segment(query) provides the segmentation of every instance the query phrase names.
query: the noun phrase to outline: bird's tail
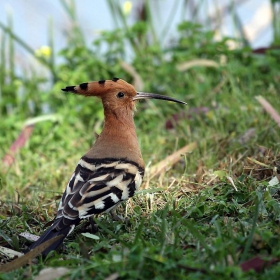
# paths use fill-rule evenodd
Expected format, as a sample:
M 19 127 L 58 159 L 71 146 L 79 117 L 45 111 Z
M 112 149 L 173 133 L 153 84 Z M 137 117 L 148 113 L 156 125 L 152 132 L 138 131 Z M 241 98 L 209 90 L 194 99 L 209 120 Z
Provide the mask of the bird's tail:
M 68 234 L 71 230 L 71 226 L 68 226 L 58 231 L 54 229 L 54 226 L 50 226 L 37 241 L 34 242 L 27 250 L 27 252 L 35 248 L 41 244 L 57 236 L 62 235 L 62 238 L 61 238 L 53 243 L 47 248 L 42 252 L 42 254 L 45 258 L 50 251 L 55 250 L 62 244 L 64 239 Z

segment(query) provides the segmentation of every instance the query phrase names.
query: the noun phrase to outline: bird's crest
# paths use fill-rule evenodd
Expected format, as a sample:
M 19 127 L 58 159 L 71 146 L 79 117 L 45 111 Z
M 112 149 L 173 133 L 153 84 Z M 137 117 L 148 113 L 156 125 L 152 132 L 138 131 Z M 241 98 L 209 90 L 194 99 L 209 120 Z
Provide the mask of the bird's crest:
M 120 91 L 119 92 L 125 91 L 123 92 L 129 93 L 129 95 L 134 96 L 137 94 L 135 89 L 132 85 L 121 79 L 117 78 L 113 78 L 112 80 L 102 80 L 84 83 L 82 83 L 76 86 L 67 86 L 66 88 L 62 89 L 63 91 L 75 93 L 80 95 L 89 96 L 93 96 L 102 97 L 102 96 L 107 93 Z

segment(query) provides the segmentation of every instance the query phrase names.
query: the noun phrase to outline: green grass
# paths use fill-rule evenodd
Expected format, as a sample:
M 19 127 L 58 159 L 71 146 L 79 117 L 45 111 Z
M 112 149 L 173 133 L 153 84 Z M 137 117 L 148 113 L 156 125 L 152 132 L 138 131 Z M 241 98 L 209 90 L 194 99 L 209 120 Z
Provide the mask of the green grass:
M 143 46 L 142 51 L 136 51 L 132 63 L 142 80 L 146 91 L 166 94 L 189 102 L 187 108 L 177 104 L 152 101 L 139 103 L 135 118 L 138 135 L 144 159 L 147 165 L 146 176 L 147 182 L 150 167 L 188 143 L 197 142 L 197 147 L 190 153 L 182 156 L 182 160 L 165 173 L 149 181 L 148 188 L 142 190 L 124 206 L 119 207 L 119 213 L 128 218 L 127 222 L 112 222 L 109 216 L 102 215 L 95 218 L 98 225 L 97 240 L 79 234 L 88 230 L 83 224 L 65 240 L 63 249 L 53 253 L 45 260 L 38 258 L 37 262 L 9 273 L 0 275 L 0 279 L 22 279 L 31 278 L 47 267 L 68 267 L 70 279 L 103 279 L 115 273 L 123 279 L 279 279 L 280 265 L 276 263 L 265 268 L 259 273 L 253 271 L 243 272 L 239 264 L 256 256 L 269 260 L 280 257 L 279 225 L 280 213 L 279 182 L 273 183 L 270 179 L 279 177 L 280 163 L 280 140 L 279 127 L 263 109 L 254 97 L 262 94 L 280 113 L 279 82 L 279 52 L 274 51 L 262 56 L 253 55 L 248 48 L 232 51 L 227 48 L 225 41 L 215 43 L 211 34 L 190 23 L 185 23 L 180 26 L 181 34 L 177 44 L 169 49 L 160 48 L 157 43 Z M 27 119 L 42 115 L 41 105 L 47 103 L 55 117 L 48 120 L 36 123 L 32 136 L 16 156 L 15 164 L 8 169 L 0 162 L 0 245 L 21 251 L 31 243 L 18 235 L 25 231 L 38 235 L 42 233 L 44 224 L 54 218 L 60 197 L 80 157 L 87 151 L 94 141 L 94 131 L 99 133 L 102 127 L 102 108 L 99 100 L 64 94 L 59 88 L 89 80 L 109 79 L 116 76 L 132 82 L 133 78 L 121 68 L 119 63 L 123 50 L 112 50 L 109 54 L 98 56 L 96 49 L 76 45 L 59 53 L 65 59 L 62 65 L 52 65 L 50 71 L 55 79 L 49 89 L 43 91 L 40 86 L 45 85 L 47 78 L 34 76 L 30 80 L 23 75 L 7 81 L 1 80 L 1 115 L 0 130 L 5 132 L 0 139 L 0 160 L 4 157 Z M 124 29 L 116 39 L 114 32 L 105 34 L 100 40 L 105 44 L 130 39 L 132 33 L 134 38 L 149 31 L 136 24 L 131 30 Z M 193 59 L 210 59 L 217 62 L 226 61 L 217 68 L 194 67 L 186 72 L 177 71 L 177 65 Z M 186 115 L 171 129 L 166 129 L 165 123 L 181 111 Z M 251 127 L 255 130 L 251 137 L 244 140 L 244 136 Z M 2 71 L 9 75 L 10 68 L 2 62 Z M 28 100 L 34 102 L 34 112 L 29 109 Z M 17 90 L 23 90 L 23 97 L 18 99 Z M 200 107 L 206 107 L 207 113 L 198 112 Z M 237 190 L 227 178 L 231 177 Z M 9 261 L 1 256 L 1 263 Z M 12 91 L 15 97 L 9 97 Z

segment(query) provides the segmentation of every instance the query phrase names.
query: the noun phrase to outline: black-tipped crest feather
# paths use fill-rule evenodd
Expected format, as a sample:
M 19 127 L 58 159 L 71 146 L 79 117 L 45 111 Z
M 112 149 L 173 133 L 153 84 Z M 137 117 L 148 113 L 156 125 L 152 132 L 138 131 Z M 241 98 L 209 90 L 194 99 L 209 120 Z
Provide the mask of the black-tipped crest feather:
M 66 88 L 60 90 L 67 92 L 75 92 L 75 86 L 66 86 Z

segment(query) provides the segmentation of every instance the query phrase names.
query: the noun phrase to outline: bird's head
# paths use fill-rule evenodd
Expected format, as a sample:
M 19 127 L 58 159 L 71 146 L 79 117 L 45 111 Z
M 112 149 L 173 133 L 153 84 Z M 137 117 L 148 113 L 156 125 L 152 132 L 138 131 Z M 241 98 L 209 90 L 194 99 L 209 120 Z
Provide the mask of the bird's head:
M 101 98 L 103 103 L 104 109 L 109 110 L 114 112 L 119 109 L 123 110 L 124 108 L 129 110 L 133 110 L 135 106 L 135 101 L 142 99 L 158 99 L 180 103 L 188 104 L 182 101 L 162 95 L 150 93 L 141 92 L 137 92 L 133 86 L 125 81 L 117 78 L 113 78 L 112 80 L 103 80 L 85 83 L 75 86 L 68 86 L 62 90 L 64 91 L 86 96 L 95 96 Z

